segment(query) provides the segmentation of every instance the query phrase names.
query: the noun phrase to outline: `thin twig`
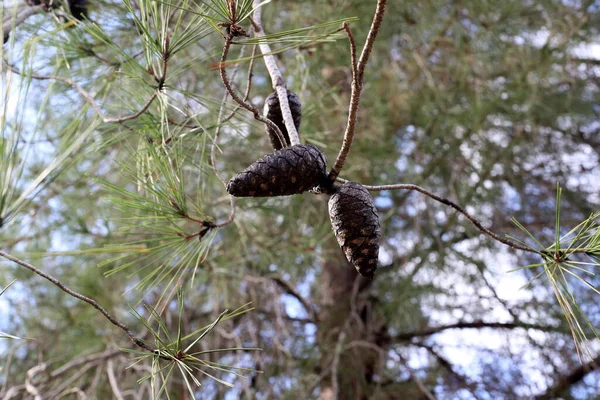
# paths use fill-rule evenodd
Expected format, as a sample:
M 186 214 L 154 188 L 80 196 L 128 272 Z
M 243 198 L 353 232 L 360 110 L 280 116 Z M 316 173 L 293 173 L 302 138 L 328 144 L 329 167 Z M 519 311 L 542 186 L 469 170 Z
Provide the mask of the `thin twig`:
M 102 119 L 104 123 L 120 123 L 135 119 L 142 115 L 145 111 L 146 112 L 152 103 L 156 98 L 158 92 L 154 92 L 147 102 L 145 104 L 138 112 L 118 118 L 111 118 L 105 117 L 101 108 L 95 100 L 94 97 L 77 83 L 71 79 L 58 76 L 49 76 L 34 74 L 25 74 L 12 65 L 9 65 L 10 69 L 17 74 L 39 80 L 51 80 L 63 82 L 71 86 L 79 92 L 86 100 L 98 115 Z
M 0 250 L 0 256 L 5 258 L 21 266 L 26 268 L 45 279 L 49 281 L 71 296 L 89 304 L 96 309 L 107 319 L 113 324 L 125 332 L 129 338 L 135 345 L 153 353 L 157 353 L 157 350 L 143 342 L 141 339 L 136 338 L 128 327 L 116 319 L 94 300 L 76 292 L 66 286 L 56 278 L 40 270 L 31 264 L 30 264 Z
M 225 40 L 225 44 L 223 48 L 222 55 L 219 66 L 221 79 L 229 95 L 241 106 L 252 113 L 253 113 L 255 119 L 266 124 L 275 131 L 281 143 L 285 143 L 285 139 L 282 133 L 275 123 L 264 117 L 263 116 L 258 109 L 248 102 L 239 97 L 232 87 L 226 72 L 225 66 L 226 59 L 232 43 L 232 36 L 228 35 Z
M 215 174 L 219 180 L 224 186 L 226 189 L 227 183 L 225 180 L 220 174 L 217 168 L 216 161 L 216 152 L 218 139 L 220 135 L 222 124 L 234 115 L 240 107 L 239 104 L 233 111 L 227 119 L 223 119 L 224 105 L 230 92 L 226 91 L 221 102 L 217 119 L 215 134 L 213 138 L 210 157 L 211 157 L 211 165 Z M 235 217 L 236 210 L 235 197 L 230 195 L 229 197 L 230 203 L 230 212 L 228 218 L 224 222 L 217 224 L 217 227 L 222 227 L 231 224 Z M 244 98 L 245 102 L 249 96 L 252 74 L 253 62 L 249 68 L 248 83 Z M 236 64 L 235 68 L 232 74 L 232 79 L 236 79 L 235 78 L 239 64 Z
M 269 278 L 288 294 L 296 298 L 300 302 L 311 317 L 314 322 L 318 322 L 318 315 L 314 308 L 312 307 L 311 303 L 306 300 L 290 283 L 284 280 L 284 279 L 277 275 L 278 276 L 272 276 Z
M 259 39 L 259 46 L 263 55 L 264 62 L 272 81 L 273 89 L 277 92 L 280 106 L 283 118 L 290 140 L 291 145 L 300 145 L 299 136 L 295 126 L 294 121 L 288 100 L 288 92 L 283 78 L 281 72 L 278 67 L 275 58 L 271 52 L 270 46 L 266 42 Z M 261 0 L 254 0 L 253 5 L 255 9 L 252 21 L 255 31 L 257 37 L 266 36 L 262 25 L 262 17 L 260 4 Z M 284 140 L 282 143 L 283 147 L 287 146 Z
M 114 364 L 112 359 L 109 359 L 107 365 L 107 374 L 110 386 L 112 390 L 114 397 L 118 400 L 124 400 L 124 398 L 118 386 L 118 384 L 114 371 Z
M 369 32 L 359 60 L 355 69 L 353 67 L 353 77 L 351 95 L 347 124 L 341 149 L 331 170 L 328 177 L 331 182 L 335 181 L 342 169 L 351 146 L 357 122 L 357 117 L 359 106 L 365 68 L 371 52 L 376 37 L 382 22 L 387 0 L 378 0 L 377 6 Z M 353 40 L 351 38 L 350 42 L 352 53 Z M 346 30 L 347 35 L 350 31 Z M 352 37 L 350 33 L 349 39 Z
M 246 103 L 248 100 L 252 85 L 253 71 L 256 54 L 257 45 L 253 47 L 251 58 L 249 64 L 247 78 L 247 84 L 243 99 Z M 241 107 L 238 103 L 232 112 L 220 122 L 221 124 L 227 122 L 233 118 L 237 112 Z M 232 75 L 231 80 L 234 80 L 235 71 Z M 241 53 L 239 58 L 242 58 Z M 226 97 L 228 94 L 226 92 Z
M 419 186 L 412 184 L 393 184 L 391 185 L 381 185 L 375 186 L 363 185 L 368 191 L 397 190 L 409 190 L 416 191 L 454 209 L 464 216 L 477 228 L 482 232 L 495 240 L 515 249 L 537 254 L 541 253 L 534 249 L 525 246 L 506 238 L 504 238 L 484 227 L 478 220 L 457 204 L 449 200 L 434 194 Z M 337 178 L 342 182 L 347 182 L 346 180 Z
M 333 394 L 332 398 L 335 400 L 339 400 L 339 392 L 338 369 L 340 356 L 343 350 L 343 344 L 346 337 L 346 323 L 344 327 L 339 334 L 338 339 L 336 343 L 332 365 L 332 373 L 331 371 L 332 379 L 332 386 Z
M 344 22 L 342 26 L 342 28 L 345 32 L 348 38 L 350 46 L 351 59 L 351 63 L 353 74 L 353 76 L 357 76 L 357 70 L 356 45 L 355 40 L 350 27 L 348 23 Z
M 78 359 L 73 360 L 59 367 L 53 371 L 48 375 L 48 379 L 56 379 L 70 370 L 81 366 L 87 364 L 105 360 L 110 359 L 119 355 L 123 352 L 119 349 L 114 350 L 107 350 L 103 352 L 99 353 L 95 353 Z

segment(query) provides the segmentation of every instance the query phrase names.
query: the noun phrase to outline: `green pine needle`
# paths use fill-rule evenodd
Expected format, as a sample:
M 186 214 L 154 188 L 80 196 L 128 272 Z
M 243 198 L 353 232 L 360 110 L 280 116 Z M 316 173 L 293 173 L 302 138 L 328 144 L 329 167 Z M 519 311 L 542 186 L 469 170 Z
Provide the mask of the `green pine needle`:
M 237 351 L 260 351 L 260 348 L 245 348 L 235 347 L 191 352 L 189 351 L 210 333 L 221 321 L 238 316 L 252 310 L 250 302 L 232 311 L 225 310 L 210 325 L 185 336 L 182 331 L 184 314 L 184 291 L 180 286 L 177 290 L 177 302 L 179 311 L 177 325 L 177 334 L 174 341 L 167 324 L 153 307 L 144 305 L 148 318 L 144 318 L 136 309 L 130 307 L 131 314 L 142 323 L 153 337 L 157 349 L 155 353 L 150 353 L 139 350 L 123 349 L 129 353 L 138 355 L 132 365 L 152 357 L 152 373 L 141 378 L 140 382 L 151 379 L 153 391 L 158 397 L 164 393 L 175 370 L 179 371 L 179 374 L 184 381 L 189 392 L 193 397 L 195 387 L 201 386 L 201 382 L 196 375 L 198 373 L 228 387 L 233 387 L 232 384 L 206 371 L 206 369 L 231 374 L 238 377 L 245 377 L 242 372 L 261 372 L 254 369 L 231 366 L 201 359 L 200 357 L 209 354 Z
M 560 220 L 562 188 L 557 184 L 555 235 L 554 243 L 545 247 L 537 238 L 515 219 L 512 220 L 515 225 L 529 237 L 538 247 L 537 251 L 543 261 L 511 270 L 534 269 L 542 267 L 542 271 L 536 274 L 524 287 L 528 286 L 535 280 L 545 275 L 561 308 L 572 334 L 581 363 L 586 359 L 592 359 L 592 353 L 587 346 L 590 337 L 600 338 L 600 334 L 580 306 L 574 295 L 575 291 L 570 284 L 571 279 L 591 290 L 593 296 L 600 295 L 600 291 L 575 271 L 594 276 L 594 267 L 600 266 L 600 230 L 597 221 L 600 217 L 600 212 L 591 214 L 588 218 L 566 233 L 562 235 Z

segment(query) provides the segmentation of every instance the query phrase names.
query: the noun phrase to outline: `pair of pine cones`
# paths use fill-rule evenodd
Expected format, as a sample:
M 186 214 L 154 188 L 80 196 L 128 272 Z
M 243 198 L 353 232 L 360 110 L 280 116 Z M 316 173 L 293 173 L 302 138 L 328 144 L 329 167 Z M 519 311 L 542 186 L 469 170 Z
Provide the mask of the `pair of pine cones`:
M 354 182 L 349 182 L 339 185 L 328 181 L 326 155 L 315 145 L 297 145 L 286 147 L 290 145 L 289 135 L 284 124 L 276 91 L 266 98 L 264 112 L 265 116 L 277 125 L 285 138 L 286 143 L 280 143 L 278 136 L 273 130 L 267 127 L 267 133 L 276 151 L 259 159 L 231 179 L 227 186 L 227 192 L 236 197 L 262 197 L 283 196 L 302 193 L 312 189 L 324 188 L 331 196 L 329 200 L 329 215 L 336 238 L 346 257 L 363 277 L 372 278 L 377 268 L 377 264 L 381 232 L 379 220 L 373 199 L 363 186 Z M 297 96 L 288 90 L 288 98 L 296 130 L 301 125 L 301 105 Z

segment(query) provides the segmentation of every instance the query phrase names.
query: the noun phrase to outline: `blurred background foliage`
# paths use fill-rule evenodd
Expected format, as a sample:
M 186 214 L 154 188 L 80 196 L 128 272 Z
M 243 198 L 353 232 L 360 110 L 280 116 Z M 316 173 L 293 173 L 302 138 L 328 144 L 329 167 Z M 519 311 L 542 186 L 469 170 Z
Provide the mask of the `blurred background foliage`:
M 2 51 L 2 132 L 0 249 L 33 263 L 79 292 L 93 298 L 146 339 L 151 337 L 127 305 L 149 319 L 142 304 L 152 305 L 170 332 L 192 332 L 213 322 L 222 312 L 251 302 L 255 310 L 223 321 L 198 343 L 201 350 L 244 347 L 264 349 L 210 354 L 209 361 L 263 372 L 246 372 L 246 378 L 218 373 L 232 388 L 200 374 L 197 398 L 431 399 L 594 398 L 600 397 L 599 343 L 591 328 L 600 326 L 599 295 L 577 280 L 569 281 L 577 303 L 590 321 L 583 360 L 546 277 L 529 281 L 544 270 L 530 268 L 507 272 L 541 260 L 491 241 L 450 209 L 410 191 L 374 192 L 383 230 L 379 269 L 373 281 L 362 280 L 345 260 L 330 228 L 325 197 L 308 194 L 282 198 L 238 199 L 233 223 L 220 228 L 201 229 L 228 220 L 231 200 L 211 166 L 211 150 L 218 131 L 214 167 L 226 180 L 271 149 L 263 126 L 242 109 L 224 121 L 237 107 L 227 98 L 217 67 L 223 40 L 206 17 L 217 2 L 101 0 L 89 4 L 89 20 L 71 27 L 59 10 L 38 13 L 14 29 Z M 592 1 L 391 0 L 366 72 L 356 137 L 341 177 L 370 185 L 412 182 L 462 205 L 495 232 L 528 240 L 510 218 L 515 217 L 541 242 L 551 246 L 555 238 L 556 182 L 562 184 L 561 225 L 565 234 L 600 208 L 600 3 Z M 45 398 L 147 398 L 152 391 L 149 381 L 137 382 L 152 370 L 148 358 L 129 368 L 133 357 L 116 349 L 129 345 L 128 338 L 93 309 L 9 262 L 0 262 L 0 289 L 17 280 L 0 298 L 0 332 L 36 340 L 0 340 L 0 398 L 32 398 L 24 386 L 33 367 L 45 365 L 46 372 L 35 379 Z M 298 94 L 304 107 L 300 141 L 321 146 L 332 164 L 341 144 L 350 96 L 351 72 L 347 40 L 339 34 L 311 40 L 338 27 L 331 26 L 272 41 L 278 60 L 289 89 Z M 308 0 L 300 2 L 274 1 L 262 7 L 266 34 L 313 26 L 342 18 L 359 17 L 351 25 L 359 45 L 365 42 L 376 1 L 346 0 Z M 254 61 L 250 101 L 258 107 L 273 89 L 261 58 Z M 245 92 L 249 60 L 227 66 L 237 92 Z M 174 376 L 164 390 L 173 398 L 191 398 L 182 378 Z M 3 1 L 3 21 L 25 6 L 22 1 Z M 252 45 L 236 44 L 229 59 L 251 57 Z M 140 111 L 156 93 L 157 97 L 138 118 L 109 122 Z M 102 116 L 70 82 L 93 96 Z M 175 288 L 185 286 L 185 303 L 179 308 Z M 176 50 L 164 58 L 165 37 Z M 598 288 L 597 275 L 585 279 Z

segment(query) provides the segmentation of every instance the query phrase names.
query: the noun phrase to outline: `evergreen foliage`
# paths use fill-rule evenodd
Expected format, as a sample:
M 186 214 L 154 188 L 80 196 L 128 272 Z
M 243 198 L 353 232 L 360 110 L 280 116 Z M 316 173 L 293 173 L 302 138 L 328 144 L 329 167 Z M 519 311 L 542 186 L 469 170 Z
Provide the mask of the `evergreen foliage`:
M 363 184 L 359 192 L 370 197 L 380 217 L 366 222 L 380 228 L 378 268 L 371 280 L 360 276 L 339 246 L 329 218 L 325 158 L 332 168 L 347 133 L 349 109 L 361 72 L 361 50 L 367 42 L 377 1 L 349 0 L 263 1 L 237 0 L 97 0 L 78 13 L 80 1 L 53 7 L 6 0 L 0 9 L 4 41 L 0 57 L 0 289 L 0 320 L 0 398 L 166 398 L 365 399 L 594 398 L 600 394 L 600 228 L 600 55 L 600 7 L 595 1 L 390 0 L 364 72 L 354 138 L 339 177 Z M 296 124 L 302 149 L 318 149 L 316 174 L 299 192 L 323 186 L 303 195 L 233 198 L 226 182 L 273 149 L 273 143 L 256 113 L 275 88 L 262 51 L 267 44 L 281 71 L 283 82 L 302 103 L 302 125 Z M 256 12 L 261 11 L 265 36 L 256 36 Z

